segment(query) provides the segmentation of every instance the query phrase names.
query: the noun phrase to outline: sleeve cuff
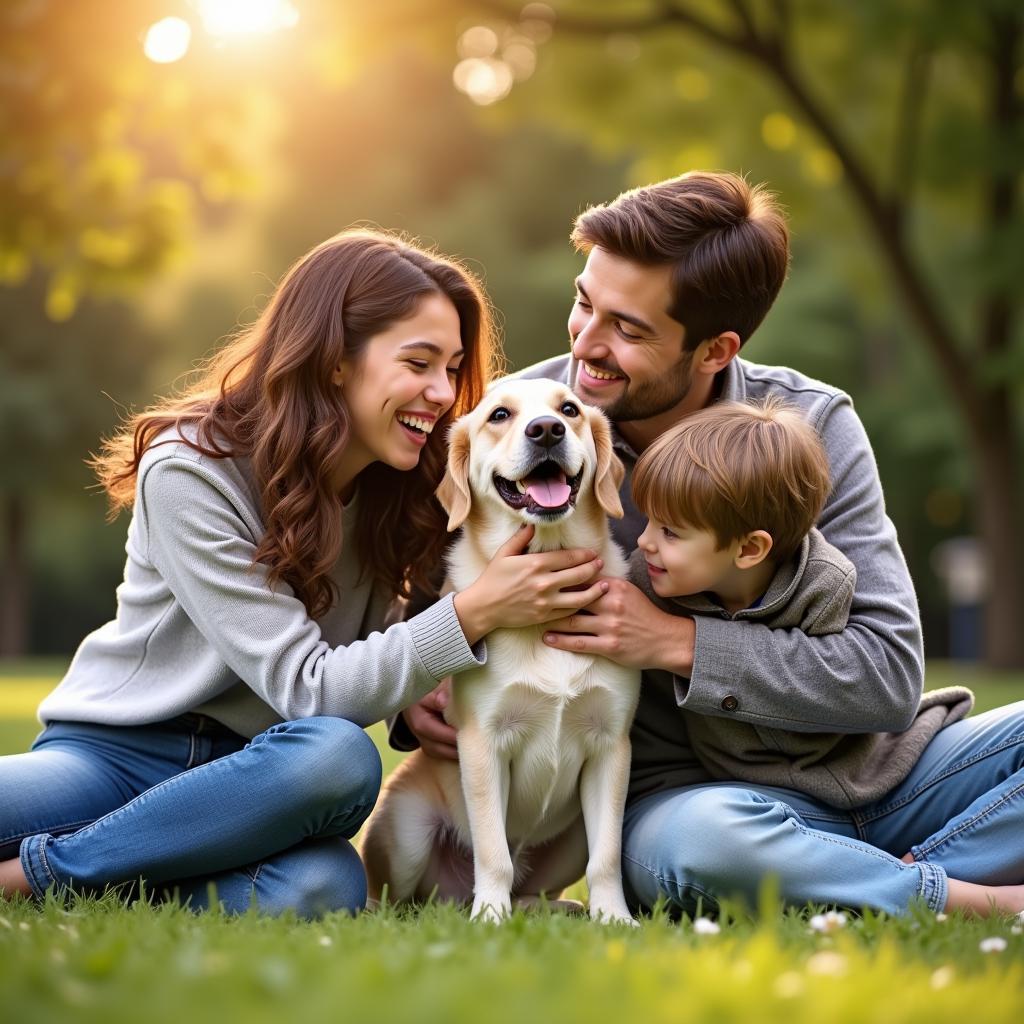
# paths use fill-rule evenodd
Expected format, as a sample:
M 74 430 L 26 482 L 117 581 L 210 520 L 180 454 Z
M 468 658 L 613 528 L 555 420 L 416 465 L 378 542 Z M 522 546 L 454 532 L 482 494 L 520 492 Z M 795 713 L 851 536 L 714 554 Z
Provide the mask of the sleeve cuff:
M 695 633 L 692 671 L 689 678 L 675 675 L 673 679 L 676 700 L 679 707 L 695 712 L 721 714 L 721 704 L 725 691 L 720 692 L 722 680 L 717 677 L 714 667 L 728 666 L 735 663 L 736 652 L 735 639 L 729 640 L 729 627 L 737 624 L 707 616 L 694 615 Z
M 486 643 L 481 640 L 472 649 L 467 642 L 454 607 L 454 594 L 449 594 L 422 612 L 409 619 L 407 623 L 416 651 L 430 675 L 439 680 L 444 677 L 486 663 Z

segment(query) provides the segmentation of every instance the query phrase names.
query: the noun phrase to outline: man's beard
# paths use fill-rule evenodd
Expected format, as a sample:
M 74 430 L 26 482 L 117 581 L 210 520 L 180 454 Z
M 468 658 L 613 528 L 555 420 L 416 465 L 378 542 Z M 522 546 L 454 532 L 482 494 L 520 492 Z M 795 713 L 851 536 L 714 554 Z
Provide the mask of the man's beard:
M 605 404 L 587 391 L 586 402 L 600 408 L 612 422 L 626 422 L 643 420 L 655 417 L 670 410 L 684 399 L 692 387 L 691 368 L 693 355 L 692 351 L 685 351 L 679 361 L 662 376 L 633 388 L 631 382 L 627 383 L 623 392 L 616 398 Z M 613 373 L 622 373 L 617 367 L 606 367 L 593 363 L 595 369 L 603 369 Z

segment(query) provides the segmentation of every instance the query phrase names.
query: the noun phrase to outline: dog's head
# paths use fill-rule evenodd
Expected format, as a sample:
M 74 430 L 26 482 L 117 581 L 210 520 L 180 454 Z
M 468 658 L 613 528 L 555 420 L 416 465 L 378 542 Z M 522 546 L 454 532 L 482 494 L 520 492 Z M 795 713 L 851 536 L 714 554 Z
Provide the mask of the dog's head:
M 474 410 L 459 419 L 450 429 L 448 469 L 436 493 L 449 516 L 449 532 L 461 526 L 473 508 L 487 502 L 527 523 L 556 523 L 572 515 L 581 496 L 592 494 L 603 511 L 617 518 L 624 514 L 617 491 L 625 473 L 622 464 L 613 451 L 609 424 L 601 410 L 583 404 L 568 387 L 553 381 L 512 379 L 497 382 Z

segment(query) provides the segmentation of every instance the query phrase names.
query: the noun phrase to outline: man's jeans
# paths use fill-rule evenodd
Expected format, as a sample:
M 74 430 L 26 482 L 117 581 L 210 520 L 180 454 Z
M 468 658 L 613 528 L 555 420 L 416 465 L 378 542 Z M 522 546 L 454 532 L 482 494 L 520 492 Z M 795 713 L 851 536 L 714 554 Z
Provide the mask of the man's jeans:
M 202 715 L 187 715 L 151 726 L 121 727 L 63 722 L 47 725 L 28 753 L 0 758 L 0 860 L 19 856 L 36 898 L 50 889 L 92 892 L 142 879 L 157 896 L 174 894 L 194 908 L 205 908 L 211 881 L 221 904 L 230 912 L 243 912 L 252 904 L 271 915 L 289 909 L 309 918 L 338 908 L 356 912 L 366 903 L 366 879 L 358 856 L 349 842 L 374 805 L 381 784 L 381 761 L 373 743 L 359 727 L 337 718 L 311 718 L 275 725 L 249 742 Z
M 947 878 L 994 885 L 1024 883 L 1024 701 L 952 724 L 934 738 L 906 780 L 880 800 L 852 811 L 840 811 L 792 790 L 730 782 L 697 785 L 658 792 L 633 802 L 626 811 L 622 857 L 628 898 L 636 905 L 650 907 L 663 896 L 673 909 L 692 913 L 699 903 L 714 911 L 720 898 L 737 897 L 753 905 L 762 880 L 774 875 L 785 904 L 801 906 L 808 902 L 903 913 L 916 896 L 936 912 L 946 907 Z M 916 863 L 904 864 L 899 858 L 910 852 Z

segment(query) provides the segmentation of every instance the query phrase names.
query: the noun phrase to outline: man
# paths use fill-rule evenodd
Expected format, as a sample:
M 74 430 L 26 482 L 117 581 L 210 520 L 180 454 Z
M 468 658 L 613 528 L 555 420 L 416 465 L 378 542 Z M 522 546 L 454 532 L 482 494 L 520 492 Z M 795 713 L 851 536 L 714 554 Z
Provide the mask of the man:
M 628 470 L 621 494 L 627 517 L 614 526 L 618 542 L 631 552 L 645 523 L 630 499 L 629 478 L 640 452 L 668 427 L 712 402 L 778 396 L 799 409 L 820 434 L 829 458 L 833 489 L 817 525 L 857 569 L 857 585 L 845 631 L 817 637 L 726 617 L 678 618 L 656 608 L 636 587 L 619 580 L 583 614 L 553 621 L 544 641 L 561 649 L 600 654 L 647 671 L 634 733 L 633 781 L 624 826 L 624 873 L 634 901 L 649 908 L 661 896 L 682 911 L 732 895 L 752 900 L 764 876 L 775 875 L 785 902 L 865 906 L 900 914 L 918 896 L 932 909 L 1024 911 L 1024 703 L 954 724 L 938 733 L 915 763 L 900 766 L 899 781 L 880 801 L 843 811 L 790 789 L 711 781 L 688 748 L 681 710 L 742 720 L 760 729 L 831 733 L 901 732 L 914 720 L 923 688 L 923 652 L 916 597 L 883 500 L 871 447 L 847 395 L 789 369 L 756 365 L 736 356 L 773 304 L 787 272 L 789 233 L 772 196 L 732 175 L 694 173 L 629 192 L 578 217 L 572 238 L 587 258 L 569 320 L 572 351 L 522 372 L 568 381 L 582 400 L 602 408 L 615 424 L 616 447 Z M 431 756 L 455 756 L 455 736 L 440 716 L 446 698 L 443 688 L 404 713 L 404 723 Z

